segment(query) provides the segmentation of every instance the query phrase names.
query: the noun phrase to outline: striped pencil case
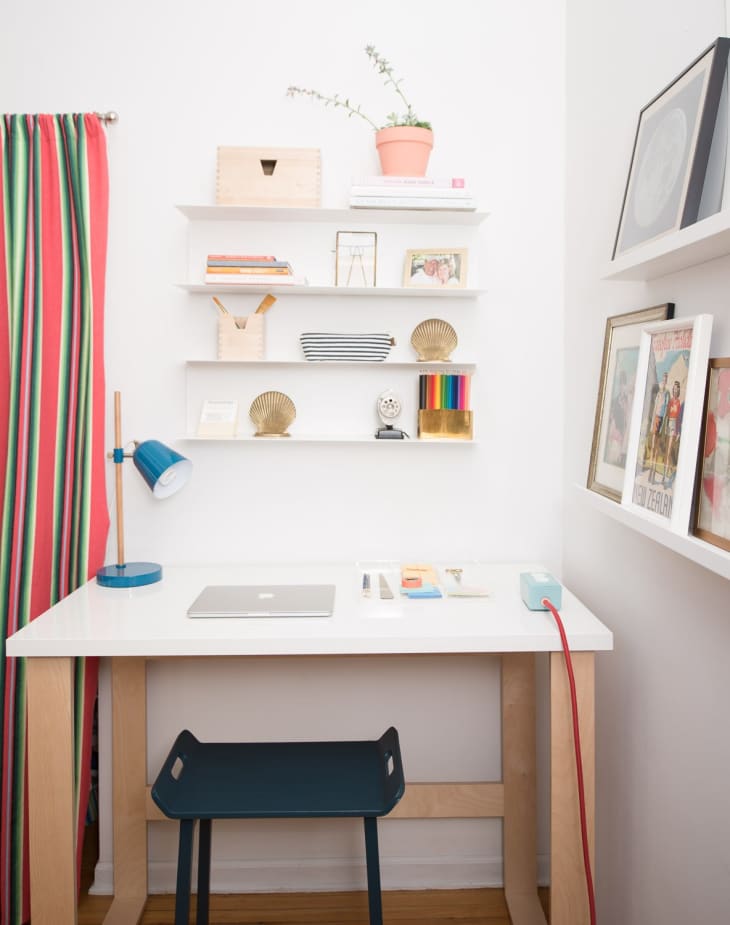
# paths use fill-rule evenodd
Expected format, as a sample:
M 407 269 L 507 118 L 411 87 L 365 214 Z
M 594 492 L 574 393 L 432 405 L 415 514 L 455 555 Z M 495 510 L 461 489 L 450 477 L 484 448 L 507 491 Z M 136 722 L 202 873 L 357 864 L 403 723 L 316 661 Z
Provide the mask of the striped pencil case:
M 380 362 L 386 359 L 395 342 L 391 334 L 347 334 L 308 332 L 300 334 L 300 341 L 306 360 L 315 362 L 330 361 L 347 361 Z

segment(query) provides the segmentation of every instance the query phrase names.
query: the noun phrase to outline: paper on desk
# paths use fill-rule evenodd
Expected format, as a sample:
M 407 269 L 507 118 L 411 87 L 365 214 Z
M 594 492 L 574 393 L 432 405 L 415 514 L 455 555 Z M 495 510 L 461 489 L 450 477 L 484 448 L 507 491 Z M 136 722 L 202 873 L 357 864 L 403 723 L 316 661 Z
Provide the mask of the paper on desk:
M 446 595 L 450 597 L 488 597 L 491 591 L 485 586 L 476 585 L 468 583 L 460 573 L 458 578 L 454 575 L 447 572 L 443 578 L 442 587 Z

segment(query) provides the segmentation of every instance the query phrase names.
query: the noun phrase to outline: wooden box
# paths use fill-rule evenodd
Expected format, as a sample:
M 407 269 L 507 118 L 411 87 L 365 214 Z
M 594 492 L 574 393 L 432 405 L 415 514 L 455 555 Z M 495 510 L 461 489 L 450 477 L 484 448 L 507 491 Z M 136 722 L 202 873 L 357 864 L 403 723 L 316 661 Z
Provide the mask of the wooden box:
M 221 205 L 269 206 L 292 207 L 320 207 L 320 149 L 296 148 L 263 148 L 217 147 L 217 162 L 216 204 Z
M 261 360 L 264 356 L 264 315 L 255 313 L 250 315 L 241 317 L 221 317 L 218 321 L 218 360 Z

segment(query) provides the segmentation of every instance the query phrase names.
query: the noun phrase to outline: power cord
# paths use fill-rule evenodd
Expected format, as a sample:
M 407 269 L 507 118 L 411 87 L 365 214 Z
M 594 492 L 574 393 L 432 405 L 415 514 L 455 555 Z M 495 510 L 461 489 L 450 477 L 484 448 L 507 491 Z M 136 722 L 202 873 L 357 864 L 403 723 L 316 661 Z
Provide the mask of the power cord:
M 548 598 L 543 598 L 541 604 L 549 610 L 554 618 L 560 635 L 565 658 L 570 690 L 576 764 L 583 856 L 588 896 L 591 925 L 596 925 L 595 899 L 589 852 L 586 815 L 584 784 L 580 739 L 576 687 L 571 657 L 566 633 L 562 621 L 556 608 Z

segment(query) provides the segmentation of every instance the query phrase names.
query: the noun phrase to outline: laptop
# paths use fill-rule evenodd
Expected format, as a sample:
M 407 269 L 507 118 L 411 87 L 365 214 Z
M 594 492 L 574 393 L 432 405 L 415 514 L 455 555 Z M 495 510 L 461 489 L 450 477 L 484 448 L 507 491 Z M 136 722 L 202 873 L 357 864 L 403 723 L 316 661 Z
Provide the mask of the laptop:
M 333 614 L 335 585 L 207 585 L 190 607 L 187 615 L 192 618 L 243 617 L 259 618 L 270 617 L 327 617 Z

